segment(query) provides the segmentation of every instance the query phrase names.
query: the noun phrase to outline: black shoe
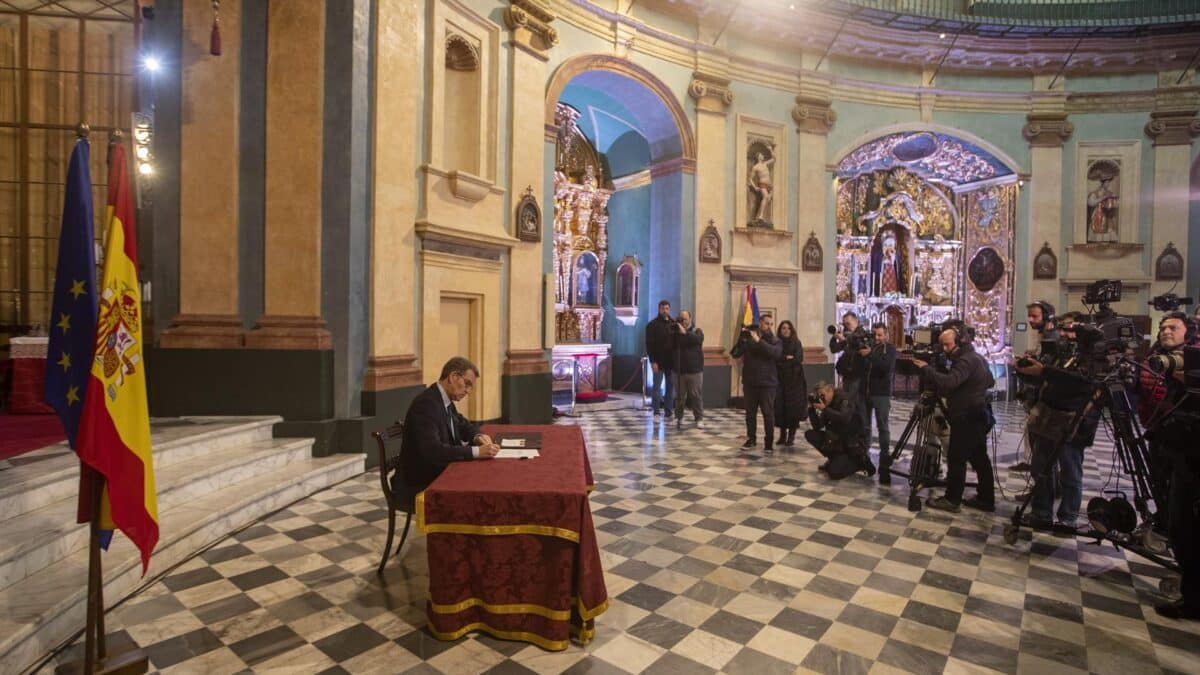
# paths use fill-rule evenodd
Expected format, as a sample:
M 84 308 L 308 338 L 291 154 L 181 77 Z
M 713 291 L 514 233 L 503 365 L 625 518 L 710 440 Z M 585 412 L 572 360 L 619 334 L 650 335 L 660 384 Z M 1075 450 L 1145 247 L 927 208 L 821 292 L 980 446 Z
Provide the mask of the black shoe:
M 868 456 L 864 455 L 860 461 L 860 470 L 864 471 L 868 477 L 873 477 L 876 472 L 876 468 Z
M 763 451 L 765 455 L 773 455 L 774 451 L 774 447 L 767 445 L 769 446 L 765 446 Z
M 775 441 L 775 445 L 784 445 L 787 439 L 786 432 L 787 431 L 781 430 L 778 437 Z
M 1029 473 L 1032 469 L 1030 463 L 1025 461 L 1021 461 L 1008 467 L 1009 471 L 1017 473 Z
M 977 496 L 965 499 L 961 502 L 963 506 L 990 513 L 995 511 L 995 506 L 994 502 L 984 502 Z
M 819 466 L 818 469 L 819 472 L 827 472 L 828 470 L 829 462 L 827 461 Z
M 1189 607 L 1181 599 L 1173 602 L 1157 605 L 1155 608 L 1156 613 L 1165 618 L 1177 620 L 1200 620 L 1200 609 Z
M 677 421 L 676 425 L 677 431 L 681 431 L 682 429 L 682 418 L 678 418 Z
M 757 444 L 756 439 L 752 438 L 748 438 L 741 446 L 742 449 L 750 449 L 755 448 Z
M 960 505 L 953 502 L 943 495 L 939 497 L 931 497 L 927 499 L 925 503 L 929 508 L 956 513 L 961 510 Z
M 1045 520 L 1038 518 L 1034 518 L 1032 515 L 1028 514 L 1021 518 L 1021 525 L 1032 529 L 1039 532 L 1047 532 L 1053 530 L 1053 522 L 1047 519 Z

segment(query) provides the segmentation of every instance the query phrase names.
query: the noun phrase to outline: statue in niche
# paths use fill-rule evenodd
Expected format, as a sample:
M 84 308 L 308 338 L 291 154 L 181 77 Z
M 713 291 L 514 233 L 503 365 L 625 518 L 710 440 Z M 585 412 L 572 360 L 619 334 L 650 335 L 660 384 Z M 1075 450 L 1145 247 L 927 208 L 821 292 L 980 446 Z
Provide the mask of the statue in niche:
M 1087 243 L 1119 242 L 1118 222 L 1119 210 L 1119 188 L 1120 166 L 1115 160 L 1097 160 L 1088 167 L 1087 177 L 1090 190 L 1087 197 Z
M 921 286 L 923 290 L 923 296 L 926 302 L 931 305 L 950 305 L 950 298 L 948 294 L 945 276 L 943 272 L 945 265 L 944 256 L 929 261 L 931 262 L 925 269 L 922 276 Z
M 773 198 L 773 186 L 772 173 L 775 160 L 772 144 L 762 141 L 755 141 L 750 145 L 749 159 L 753 162 L 749 170 L 748 180 L 749 196 L 749 227 L 773 227 L 770 208 Z
M 895 237 L 889 234 L 872 249 L 871 269 L 876 296 L 887 296 L 897 294 L 902 286 L 900 282 L 900 264 Z
M 574 272 L 575 280 L 575 305 L 598 305 L 596 294 L 595 274 L 597 265 L 595 257 L 588 252 L 577 259 Z

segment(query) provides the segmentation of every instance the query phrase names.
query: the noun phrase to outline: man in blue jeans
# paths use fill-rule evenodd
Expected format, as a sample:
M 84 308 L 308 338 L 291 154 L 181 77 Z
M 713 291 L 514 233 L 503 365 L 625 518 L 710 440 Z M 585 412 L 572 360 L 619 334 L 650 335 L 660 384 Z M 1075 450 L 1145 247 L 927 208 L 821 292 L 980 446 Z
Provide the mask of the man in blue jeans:
M 886 325 L 882 323 L 876 323 L 872 326 L 874 337 L 874 347 L 860 350 L 860 354 L 868 364 L 866 410 L 866 427 L 865 431 L 866 447 L 869 454 L 871 442 L 871 415 L 873 410 L 875 417 L 879 440 L 881 456 L 889 451 L 890 442 L 889 417 L 897 350 L 889 341 Z
M 677 331 L 676 322 L 671 316 L 671 303 L 664 298 L 658 305 L 658 315 L 647 324 L 645 331 L 646 352 L 651 364 L 653 374 L 652 383 L 652 408 L 655 421 L 659 421 L 661 413 L 665 409 L 669 417 L 673 410 L 675 398 L 673 373 L 676 366 L 675 361 L 677 353 L 675 342 Z M 666 383 L 665 395 L 662 390 L 664 379 Z

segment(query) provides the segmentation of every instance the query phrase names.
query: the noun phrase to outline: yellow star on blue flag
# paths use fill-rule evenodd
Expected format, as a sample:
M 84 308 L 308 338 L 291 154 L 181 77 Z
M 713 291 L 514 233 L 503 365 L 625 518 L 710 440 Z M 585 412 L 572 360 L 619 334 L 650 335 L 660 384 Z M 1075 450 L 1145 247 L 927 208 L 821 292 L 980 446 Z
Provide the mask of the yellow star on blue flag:
M 77 300 L 79 296 L 87 293 L 84 287 L 84 281 L 77 280 L 73 280 L 72 286 L 68 292 Z
M 71 365 L 70 354 L 64 351 L 57 363 L 63 367 L 64 372 L 68 371 Z

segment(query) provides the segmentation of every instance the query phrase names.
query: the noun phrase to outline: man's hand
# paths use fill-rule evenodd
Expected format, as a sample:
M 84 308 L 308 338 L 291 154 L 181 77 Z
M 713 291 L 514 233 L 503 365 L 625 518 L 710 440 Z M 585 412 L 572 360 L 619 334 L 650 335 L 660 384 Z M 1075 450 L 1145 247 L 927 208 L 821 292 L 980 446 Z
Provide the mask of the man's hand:
M 872 350 L 869 348 L 864 347 L 858 350 L 859 355 L 864 356 L 864 357 L 869 356 Z
M 684 334 L 687 332 L 686 331 L 682 325 L 676 322 L 675 326 L 679 334 Z
M 751 331 L 750 336 L 752 341 L 758 343 L 761 339 L 761 334 L 755 331 Z
M 500 446 L 493 443 L 484 444 L 479 446 L 479 459 L 493 459 L 500 451 Z
M 486 434 L 480 433 L 475 438 L 472 443 L 472 445 L 480 446 L 489 445 L 493 444 L 493 439 Z
M 1030 365 L 1023 366 L 1018 364 L 1014 364 L 1015 369 L 1019 374 L 1030 376 L 1040 376 L 1044 369 L 1044 365 L 1040 361 L 1033 360 Z
M 922 369 L 928 366 L 928 363 L 922 360 L 918 359 L 913 359 L 911 363 L 919 369 Z
M 824 410 L 826 408 L 826 404 L 823 400 L 819 400 L 812 403 L 813 408 L 819 412 Z
M 653 373 L 657 374 L 659 371 L 659 366 L 657 363 L 653 362 L 651 363 L 652 371 Z

